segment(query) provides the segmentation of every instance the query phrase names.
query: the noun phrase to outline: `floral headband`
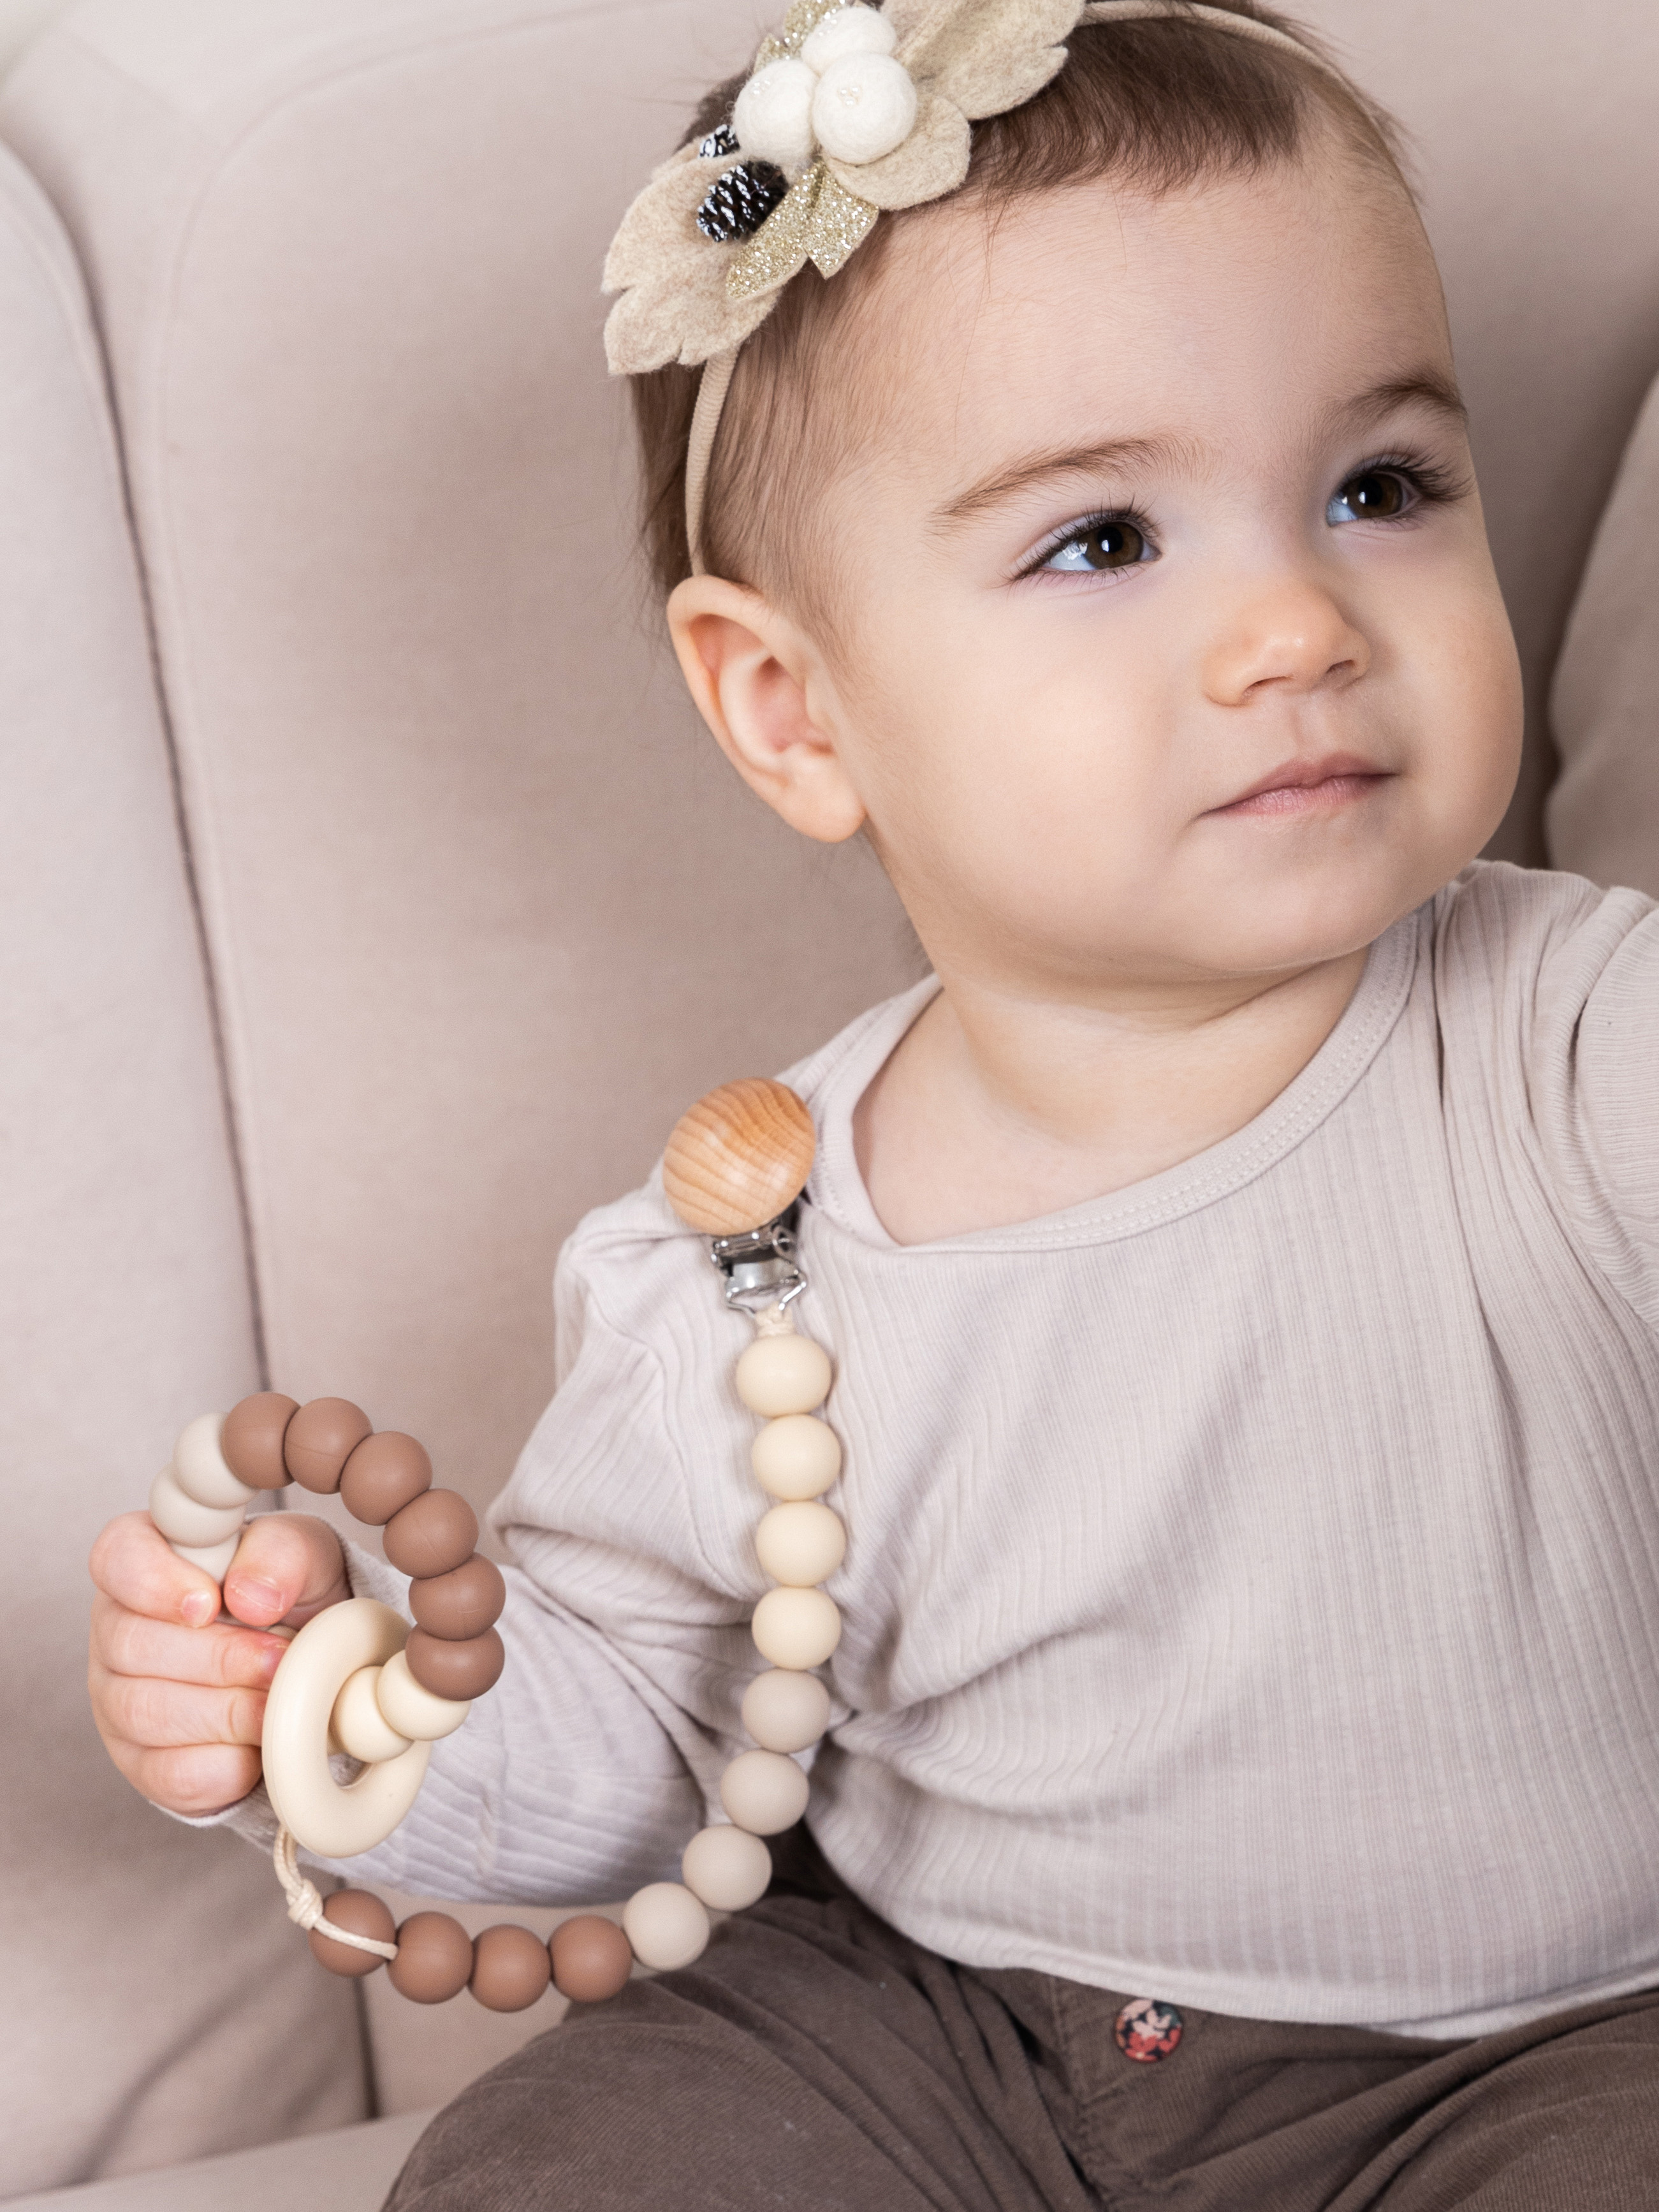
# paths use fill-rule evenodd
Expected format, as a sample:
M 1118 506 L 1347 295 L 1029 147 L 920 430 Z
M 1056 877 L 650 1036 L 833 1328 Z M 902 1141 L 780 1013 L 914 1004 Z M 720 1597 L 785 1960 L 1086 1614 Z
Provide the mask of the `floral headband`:
M 972 122 L 1023 106 L 1064 66 L 1066 39 L 1079 24 L 1153 19 L 1194 21 L 1290 52 L 1334 77 L 1339 74 L 1316 52 L 1266 22 L 1194 0 L 793 0 L 780 34 L 763 41 L 728 123 L 670 157 L 630 206 L 614 239 L 604 269 L 604 291 L 621 295 L 605 327 L 611 373 L 638 375 L 674 362 L 702 368 L 687 455 L 685 507 L 693 574 L 702 574 L 702 514 L 709 460 L 738 351 L 809 259 L 826 278 L 838 272 L 883 213 L 922 205 L 957 190 L 969 174 Z

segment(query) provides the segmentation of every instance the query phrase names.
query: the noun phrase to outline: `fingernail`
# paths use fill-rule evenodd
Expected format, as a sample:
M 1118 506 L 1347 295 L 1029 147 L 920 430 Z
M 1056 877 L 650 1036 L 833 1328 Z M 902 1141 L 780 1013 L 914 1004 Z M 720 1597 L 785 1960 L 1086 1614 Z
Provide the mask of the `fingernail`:
M 186 1625 L 196 1626 L 204 1626 L 216 1617 L 218 1610 L 218 1601 L 216 1595 L 197 1590 L 187 1595 L 182 1601 L 181 1611 Z
M 240 1572 L 232 1577 L 236 1600 L 241 1607 L 281 1612 L 285 1609 L 284 1595 L 281 1589 L 272 1583 Z

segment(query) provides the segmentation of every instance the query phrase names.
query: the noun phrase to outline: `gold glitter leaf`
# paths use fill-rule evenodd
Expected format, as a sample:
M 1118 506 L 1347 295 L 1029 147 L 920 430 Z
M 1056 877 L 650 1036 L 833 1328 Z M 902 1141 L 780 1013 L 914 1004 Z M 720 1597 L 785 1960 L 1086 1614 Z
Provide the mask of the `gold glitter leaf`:
M 728 295 L 735 301 L 743 301 L 775 289 L 792 277 L 811 256 L 813 216 L 826 172 L 821 160 L 805 170 L 744 248 L 732 260 L 725 276 Z
M 850 192 L 826 167 L 811 221 L 810 257 L 824 277 L 834 276 L 867 235 L 879 212 L 876 207 Z

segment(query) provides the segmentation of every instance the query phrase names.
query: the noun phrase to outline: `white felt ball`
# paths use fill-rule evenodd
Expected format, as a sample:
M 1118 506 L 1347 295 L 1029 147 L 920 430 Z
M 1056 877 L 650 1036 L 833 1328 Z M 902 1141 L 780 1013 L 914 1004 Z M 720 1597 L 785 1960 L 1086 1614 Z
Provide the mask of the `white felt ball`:
M 823 1582 L 840 1566 L 845 1555 L 847 1538 L 844 1525 L 833 1511 L 818 1503 L 793 1502 L 775 1505 L 762 1519 L 756 1531 L 757 1551 L 763 1570 L 780 1583 L 806 1588 Z
M 741 1911 L 759 1899 L 769 1885 L 772 1871 L 770 1854 L 759 1836 L 736 1826 L 717 1826 L 705 1828 L 692 1838 L 683 1855 L 682 1871 L 686 1886 L 709 1909 L 729 1911 Z
M 623 1927 L 641 1964 L 660 1972 L 672 1971 L 694 1962 L 707 1946 L 711 1931 L 706 1908 L 690 1889 L 679 1883 L 659 1882 L 638 1890 L 623 1906 Z
M 222 1509 L 199 1503 L 181 1488 L 171 1465 L 156 1475 L 149 1493 L 149 1510 L 156 1528 L 171 1541 L 195 1548 L 216 1547 L 233 1537 L 243 1524 L 244 1509 L 240 1503 Z
M 751 1411 L 766 1417 L 811 1413 L 823 1401 L 830 1386 L 832 1370 L 827 1353 L 813 1340 L 794 1334 L 756 1338 L 736 1363 L 735 1382 L 738 1396 Z
M 806 1671 L 823 1664 L 835 1651 L 842 1633 L 841 1615 L 833 1601 L 817 1589 L 778 1588 L 768 1592 L 757 1604 L 750 1625 L 753 1640 L 763 1656 L 776 1667 Z
M 426 1689 L 410 1673 L 405 1655 L 400 1650 L 382 1666 L 375 1684 L 376 1701 L 383 1718 L 392 1729 L 411 1741 L 436 1741 L 452 1734 L 461 1726 L 470 1713 L 470 1701 L 446 1699 Z
M 410 1739 L 394 1730 L 384 1718 L 377 1700 L 376 1687 L 382 1668 L 377 1665 L 368 1665 L 349 1674 L 337 1696 L 331 1715 L 330 1727 L 334 1739 L 349 1756 L 368 1764 L 378 1764 L 398 1756 L 410 1748 Z
M 811 127 L 823 152 L 850 165 L 872 162 L 895 150 L 908 137 L 917 117 L 917 94 L 908 72 L 895 58 L 879 54 L 854 53 L 831 63 L 818 79 L 811 109 Z
M 806 1808 L 811 1788 L 805 1772 L 790 1758 L 763 1749 L 742 1753 L 724 1770 L 720 1786 L 722 1804 L 732 1821 L 758 1837 L 781 1832 L 800 1819 Z
M 743 155 L 769 161 L 787 171 L 799 169 L 810 161 L 813 151 L 812 104 L 818 81 L 815 71 L 798 58 L 781 58 L 759 70 L 746 82 L 735 103 L 732 125 Z
M 841 1471 L 842 1450 L 838 1437 L 824 1422 L 809 1414 L 796 1414 L 769 1420 L 756 1437 L 751 1449 L 751 1464 L 757 1480 L 772 1495 L 787 1501 L 818 1498 L 833 1485 Z
M 186 1495 L 204 1505 L 222 1510 L 245 1506 L 255 1491 L 235 1476 L 224 1460 L 219 1443 L 225 1416 L 211 1413 L 198 1417 L 185 1426 L 175 1444 L 172 1465 L 175 1479 Z
M 854 53 L 890 55 L 894 51 L 898 39 L 893 25 L 877 8 L 860 4 L 842 7 L 827 16 L 809 36 L 800 49 L 800 57 L 814 71 L 823 72 L 833 61 Z
M 829 1724 L 830 1701 L 827 1686 L 815 1674 L 791 1670 L 770 1669 L 753 1678 L 742 1700 L 741 1717 L 747 1733 L 763 1747 L 778 1753 L 800 1752 L 819 1741 Z

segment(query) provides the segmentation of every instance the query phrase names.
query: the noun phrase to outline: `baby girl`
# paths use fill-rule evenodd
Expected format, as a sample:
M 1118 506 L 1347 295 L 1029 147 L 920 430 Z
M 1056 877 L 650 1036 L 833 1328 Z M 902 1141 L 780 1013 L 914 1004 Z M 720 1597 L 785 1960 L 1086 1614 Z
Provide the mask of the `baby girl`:
M 752 86 L 724 85 L 629 217 L 611 258 L 613 365 L 634 378 L 652 556 L 686 682 L 736 772 L 806 839 L 870 838 L 907 907 L 933 972 L 789 1073 L 819 1133 L 797 1234 L 845 1453 L 830 1728 L 768 1899 L 722 1927 L 698 1963 L 583 2008 L 447 2109 L 398 2183 L 396 2206 L 845 2207 L 860 2212 L 1638 2208 L 1659 2189 L 1659 1159 L 1654 1100 L 1659 919 L 1639 896 L 1480 861 L 1518 766 L 1517 665 L 1487 550 L 1435 265 L 1384 119 L 1309 42 L 1253 0 L 889 0 L 885 11 L 799 0 Z M 738 1747 L 758 1569 L 744 1413 L 727 1380 L 746 1334 L 657 1179 L 581 1224 L 558 1273 L 562 1383 L 494 1516 L 511 1558 L 503 1682 L 435 1753 L 416 1811 L 352 1875 L 455 1897 L 599 1903 L 672 1874 Z M 270 1834 L 258 1778 L 262 1695 L 283 1644 L 264 1631 L 390 1580 L 312 1518 L 258 1517 L 218 1595 L 137 1515 L 100 1540 L 93 1693 L 112 1755 L 159 1806 Z

